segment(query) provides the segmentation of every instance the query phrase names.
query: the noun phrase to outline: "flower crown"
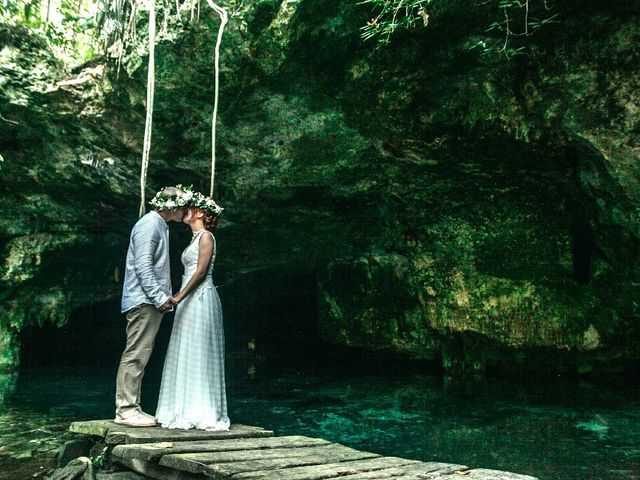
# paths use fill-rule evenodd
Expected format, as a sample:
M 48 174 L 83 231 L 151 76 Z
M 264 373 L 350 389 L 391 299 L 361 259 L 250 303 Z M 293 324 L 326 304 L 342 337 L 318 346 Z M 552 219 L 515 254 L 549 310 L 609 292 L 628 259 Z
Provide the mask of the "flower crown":
M 184 187 L 178 184 L 175 188 L 183 191 L 184 193 L 173 195 L 169 195 L 163 194 L 164 191 L 168 186 L 157 192 L 153 199 L 149 201 L 149 205 L 155 208 L 162 209 L 172 209 L 187 206 L 193 197 L 194 193 L 190 187 Z
M 193 190 L 193 186 L 184 186 L 179 184 L 174 187 L 185 193 L 174 195 L 163 195 L 162 193 L 165 189 L 160 190 L 149 203 L 152 207 L 162 209 L 172 209 L 186 206 L 198 208 L 209 212 L 215 215 L 219 215 L 224 209 L 217 204 L 212 198 L 206 196 L 199 192 Z
M 224 209 L 220 206 L 211 198 L 206 196 L 199 192 L 193 192 L 192 197 L 188 203 L 188 207 L 193 207 L 207 211 L 216 216 L 220 214 Z

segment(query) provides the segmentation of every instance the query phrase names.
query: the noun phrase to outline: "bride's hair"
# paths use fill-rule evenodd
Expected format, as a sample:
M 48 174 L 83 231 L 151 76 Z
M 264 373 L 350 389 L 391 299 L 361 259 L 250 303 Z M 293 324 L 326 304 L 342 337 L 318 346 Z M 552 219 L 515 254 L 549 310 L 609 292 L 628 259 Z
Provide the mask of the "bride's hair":
M 213 213 L 207 210 L 199 209 L 203 214 L 203 219 L 204 227 L 208 230 L 213 232 L 217 228 L 219 221 L 220 216 Z

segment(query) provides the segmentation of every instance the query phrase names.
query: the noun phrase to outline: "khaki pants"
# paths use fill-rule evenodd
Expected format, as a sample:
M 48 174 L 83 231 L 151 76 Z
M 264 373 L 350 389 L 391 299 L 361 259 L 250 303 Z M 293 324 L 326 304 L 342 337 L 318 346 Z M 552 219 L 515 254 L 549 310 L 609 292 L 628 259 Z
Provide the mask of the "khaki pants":
M 116 386 L 116 418 L 125 419 L 140 411 L 140 405 L 141 385 L 145 369 L 152 352 L 156 335 L 160 326 L 163 314 L 159 312 L 152 304 L 141 304 L 128 311 L 126 315 L 127 323 L 126 331 L 127 335 L 127 341 L 125 349 L 122 355 L 117 375 Z

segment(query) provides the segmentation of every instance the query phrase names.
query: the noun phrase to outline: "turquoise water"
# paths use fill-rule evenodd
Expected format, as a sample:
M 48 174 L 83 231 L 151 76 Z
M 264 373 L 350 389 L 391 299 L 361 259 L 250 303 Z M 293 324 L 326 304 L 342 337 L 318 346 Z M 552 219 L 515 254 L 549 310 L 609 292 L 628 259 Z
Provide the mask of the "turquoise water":
M 557 378 L 517 385 L 507 381 L 487 380 L 480 383 L 449 385 L 441 377 L 411 368 L 350 368 L 350 362 L 325 363 L 321 366 L 297 368 L 290 363 L 266 367 L 243 360 L 231 359 L 228 365 L 230 414 L 232 421 L 274 429 L 278 435 L 299 434 L 321 437 L 356 448 L 384 454 L 418 459 L 460 463 L 475 467 L 495 468 L 533 475 L 543 480 L 595 479 L 612 480 L 640 479 L 640 393 L 634 382 L 621 379 L 601 384 Z M 50 467 L 55 449 L 65 441 L 65 431 L 70 420 L 111 418 L 115 369 L 39 366 L 22 371 L 15 398 L 0 414 L 0 473 L 3 478 L 27 478 Z M 142 404 L 147 411 L 154 410 L 161 366 L 157 360 L 145 378 Z

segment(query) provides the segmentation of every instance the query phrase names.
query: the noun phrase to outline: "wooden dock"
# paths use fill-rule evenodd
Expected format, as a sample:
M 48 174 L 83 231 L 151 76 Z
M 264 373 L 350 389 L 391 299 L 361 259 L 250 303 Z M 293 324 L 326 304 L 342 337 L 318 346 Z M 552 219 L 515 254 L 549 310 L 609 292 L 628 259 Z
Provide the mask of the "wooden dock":
M 427 479 L 434 480 L 538 480 L 534 477 L 513 473 L 438 462 L 423 462 L 361 451 L 321 439 L 302 436 L 274 436 L 274 432 L 258 427 L 234 424 L 228 432 L 210 432 L 191 430 L 171 430 L 158 427 L 144 428 L 123 427 L 107 420 L 73 422 L 70 427 L 71 432 L 99 437 L 111 448 L 111 460 L 145 476 L 160 480 L 194 480 L 210 479 L 225 480 L 318 480 L 338 478 L 342 480 L 378 480 L 382 479 L 411 480 Z

